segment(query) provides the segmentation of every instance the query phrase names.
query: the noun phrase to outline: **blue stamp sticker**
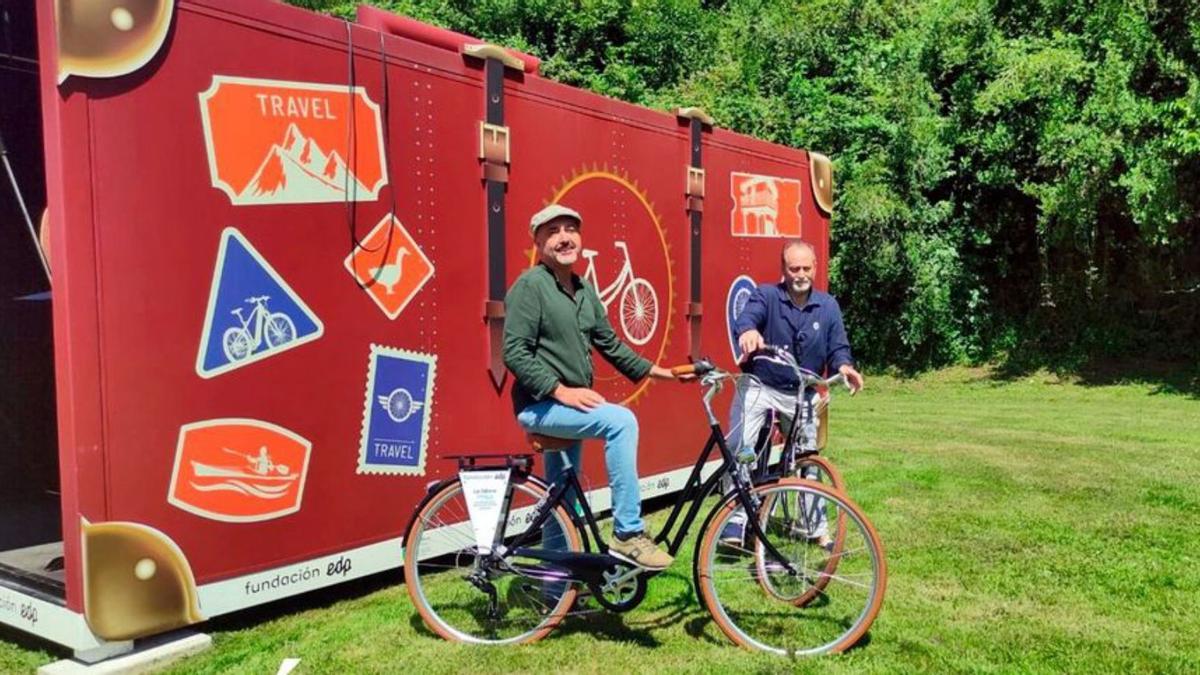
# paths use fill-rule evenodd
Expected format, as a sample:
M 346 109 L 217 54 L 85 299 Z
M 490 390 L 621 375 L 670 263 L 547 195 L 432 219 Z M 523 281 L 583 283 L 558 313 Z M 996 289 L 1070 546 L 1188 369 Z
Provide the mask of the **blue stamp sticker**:
M 376 345 L 371 345 L 358 466 L 358 474 L 424 475 L 437 356 Z
M 738 342 L 738 337 L 735 330 L 735 321 L 745 307 L 757 285 L 749 276 L 743 275 L 736 278 L 730 286 L 727 298 L 726 309 L 727 331 L 729 336 L 731 351 L 735 362 L 741 361 L 742 355 Z

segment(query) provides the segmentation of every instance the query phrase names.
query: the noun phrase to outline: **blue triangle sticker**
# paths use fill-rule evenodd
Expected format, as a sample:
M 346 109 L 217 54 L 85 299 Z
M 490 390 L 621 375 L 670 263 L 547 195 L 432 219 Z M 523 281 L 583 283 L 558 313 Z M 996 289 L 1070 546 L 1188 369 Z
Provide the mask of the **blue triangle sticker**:
M 209 378 L 270 357 L 321 337 L 324 329 L 321 321 L 274 269 L 237 229 L 230 227 L 223 230 L 211 288 L 196 367 L 199 377 Z

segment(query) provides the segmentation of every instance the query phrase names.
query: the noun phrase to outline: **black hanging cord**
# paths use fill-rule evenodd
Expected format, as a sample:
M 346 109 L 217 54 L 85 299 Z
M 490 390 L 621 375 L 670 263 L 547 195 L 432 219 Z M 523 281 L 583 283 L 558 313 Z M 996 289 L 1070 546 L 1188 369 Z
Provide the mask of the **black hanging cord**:
M 370 247 L 357 237 L 357 183 L 350 179 L 351 172 L 357 177 L 358 160 L 357 143 L 357 108 L 355 98 L 355 80 L 354 49 L 350 22 L 346 20 L 349 115 L 349 125 L 347 131 L 347 156 L 353 158 L 353 165 L 348 164 L 344 180 L 343 191 L 346 196 L 347 220 L 352 251 L 365 250 L 370 252 L 381 251 L 381 260 L 374 277 L 368 284 L 362 284 L 355 275 L 355 282 L 364 289 L 376 282 L 387 262 L 387 256 L 393 241 L 394 230 L 390 222 L 386 239 L 381 247 Z M 390 218 L 395 219 L 396 206 L 394 182 L 390 164 L 390 139 L 388 123 L 390 119 L 390 94 L 387 73 L 386 53 L 382 33 L 380 33 L 380 57 L 383 92 L 381 130 L 384 147 L 380 165 L 388 172 L 388 186 L 390 193 Z
M 381 160 L 382 165 L 388 172 L 388 188 L 390 199 L 390 217 L 387 238 L 383 247 L 381 264 L 378 268 L 382 272 L 383 267 L 387 262 L 386 255 L 391 248 L 394 232 L 393 222 L 396 217 L 396 195 L 390 162 L 390 94 L 387 67 L 387 57 L 384 42 L 383 33 L 379 31 L 379 48 L 383 94 L 382 107 L 381 133 L 383 141 L 383 156 Z

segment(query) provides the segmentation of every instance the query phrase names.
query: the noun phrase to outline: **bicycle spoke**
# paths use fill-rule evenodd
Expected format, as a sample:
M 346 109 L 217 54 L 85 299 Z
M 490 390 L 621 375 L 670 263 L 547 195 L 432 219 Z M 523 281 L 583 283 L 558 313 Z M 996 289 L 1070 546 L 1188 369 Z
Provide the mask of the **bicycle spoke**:
M 543 580 L 537 572 L 547 570 L 539 558 L 518 556 L 510 550 L 502 560 L 477 554 L 477 545 L 460 484 L 456 481 L 435 495 L 418 516 L 406 542 L 406 579 L 410 595 L 428 625 L 444 637 L 468 642 L 513 643 L 537 639 L 561 619 L 575 591 L 568 581 Z M 555 509 L 541 539 L 528 540 L 522 550 L 569 545 L 572 550 L 580 550 L 581 544 L 573 525 L 561 509 Z M 514 482 L 510 513 L 523 513 L 534 508 L 544 494 L 541 488 L 525 482 Z

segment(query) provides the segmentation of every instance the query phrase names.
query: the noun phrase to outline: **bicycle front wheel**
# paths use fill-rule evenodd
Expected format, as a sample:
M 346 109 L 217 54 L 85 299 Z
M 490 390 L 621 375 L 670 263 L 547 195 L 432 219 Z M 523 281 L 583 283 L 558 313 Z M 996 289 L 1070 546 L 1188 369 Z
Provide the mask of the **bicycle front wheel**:
M 882 546 L 872 525 L 846 495 L 812 481 L 790 478 L 751 490 L 758 505 L 758 519 L 766 538 L 785 560 L 774 557 L 761 538 L 742 546 L 733 546 L 720 538 L 724 527 L 742 507 L 734 495 L 730 495 L 717 508 L 701 536 L 695 579 L 703 602 L 724 634 L 741 646 L 788 656 L 803 656 L 840 652 L 856 643 L 870 627 L 882 604 L 886 586 L 886 566 Z M 780 503 L 809 503 L 817 499 L 823 500 L 828 517 L 844 514 L 845 528 L 841 550 L 834 554 L 818 546 L 804 533 L 797 533 L 792 522 L 781 516 Z M 815 588 L 824 579 L 824 585 L 814 592 L 817 597 L 801 607 L 793 601 Z M 826 572 L 831 555 L 838 559 L 835 574 Z M 769 586 L 777 591 L 764 597 L 763 589 Z
M 427 627 L 446 640 L 479 644 L 517 644 L 538 641 L 559 624 L 572 606 L 577 592 L 575 585 L 565 579 L 564 569 L 535 556 L 538 551 L 583 551 L 582 540 L 567 512 L 560 506 L 555 508 L 540 535 L 522 547 L 522 556 L 510 551 L 495 555 L 479 554 L 460 480 L 455 479 L 424 500 L 410 526 L 405 538 L 405 582 L 411 599 Z M 548 495 L 545 486 L 527 476 L 512 477 L 512 504 L 506 520 L 508 541 L 527 530 L 540 501 Z

